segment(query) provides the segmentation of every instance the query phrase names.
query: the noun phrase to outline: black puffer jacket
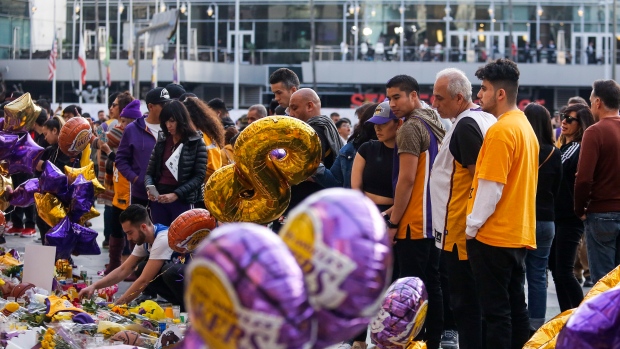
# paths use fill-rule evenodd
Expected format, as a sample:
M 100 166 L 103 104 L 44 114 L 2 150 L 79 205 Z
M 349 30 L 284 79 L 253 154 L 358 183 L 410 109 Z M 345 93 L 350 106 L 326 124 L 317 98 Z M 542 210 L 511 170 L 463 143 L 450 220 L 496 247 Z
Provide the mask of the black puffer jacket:
M 183 142 L 183 147 L 181 151 L 181 156 L 178 167 L 178 186 L 174 191 L 182 202 L 192 204 L 203 200 L 203 194 L 201 188 L 206 176 L 207 158 L 206 146 L 200 133 L 196 133 L 196 135 Z M 145 177 L 145 186 L 154 185 L 157 187 L 162 171 L 164 147 L 166 142 L 166 138 L 163 132 L 159 132 L 158 139 L 150 158 Z

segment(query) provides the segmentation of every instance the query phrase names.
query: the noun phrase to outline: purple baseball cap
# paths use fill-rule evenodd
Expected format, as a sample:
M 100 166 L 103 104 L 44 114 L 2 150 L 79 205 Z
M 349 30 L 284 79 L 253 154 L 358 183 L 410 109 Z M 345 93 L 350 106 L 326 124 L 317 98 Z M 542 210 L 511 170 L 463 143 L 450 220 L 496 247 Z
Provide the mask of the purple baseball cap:
M 375 124 L 384 124 L 392 120 L 398 120 L 397 116 L 391 112 L 389 104 L 390 102 L 386 101 L 379 104 L 376 108 L 374 114 L 367 122 Z

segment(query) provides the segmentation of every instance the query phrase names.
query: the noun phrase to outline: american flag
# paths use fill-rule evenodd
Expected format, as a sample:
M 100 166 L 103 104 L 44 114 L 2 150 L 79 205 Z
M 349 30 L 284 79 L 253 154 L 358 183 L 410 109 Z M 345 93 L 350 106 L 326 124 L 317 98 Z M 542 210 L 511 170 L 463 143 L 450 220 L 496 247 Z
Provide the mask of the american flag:
M 55 76 L 56 70 L 57 47 L 57 43 L 56 36 L 54 36 L 53 43 L 49 58 L 48 67 L 49 71 L 48 80 L 53 80 Z
M 81 83 L 85 85 L 86 79 L 87 67 L 86 62 L 86 58 L 84 42 L 83 34 L 84 33 L 80 32 L 79 50 L 78 58 L 78 62 L 81 67 Z

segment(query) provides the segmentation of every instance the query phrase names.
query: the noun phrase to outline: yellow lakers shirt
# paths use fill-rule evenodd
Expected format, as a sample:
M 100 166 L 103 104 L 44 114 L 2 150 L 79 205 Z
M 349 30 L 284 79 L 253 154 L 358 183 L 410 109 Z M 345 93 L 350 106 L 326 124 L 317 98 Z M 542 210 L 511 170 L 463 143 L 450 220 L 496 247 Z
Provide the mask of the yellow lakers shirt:
M 467 167 L 476 163 L 487 129 L 497 121 L 493 115 L 483 112 L 480 108 L 466 109 L 456 118 L 452 127 L 446 135 L 433 165 L 430 181 L 430 188 L 432 208 L 432 223 L 436 246 L 451 253 L 457 245 L 459 260 L 467 260 L 466 241 L 465 233 L 467 205 L 473 178 Z
M 478 231 L 476 239 L 485 244 L 498 247 L 515 248 L 536 248 L 535 232 L 536 226 L 536 212 L 535 208 L 538 171 L 538 159 L 539 147 L 537 139 L 531 126 L 522 111 L 514 110 L 503 114 L 499 117 L 497 123 L 490 127 L 484 140 L 476 165 L 476 169 L 467 208 L 467 216 L 472 212 L 474 201 L 486 199 L 476 197 L 478 180 L 482 179 L 499 183 L 504 185 L 501 198 L 497 204 L 495 210 Z

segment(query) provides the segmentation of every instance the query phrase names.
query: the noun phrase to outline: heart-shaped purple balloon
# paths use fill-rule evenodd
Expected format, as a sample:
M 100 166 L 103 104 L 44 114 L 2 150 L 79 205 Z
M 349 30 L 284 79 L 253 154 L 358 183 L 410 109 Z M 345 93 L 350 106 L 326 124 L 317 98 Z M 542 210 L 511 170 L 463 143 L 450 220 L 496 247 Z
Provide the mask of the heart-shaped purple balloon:
M 66 175 L 50 161 L 45 161 L 43 171 L 40 177 L 40 183 L 41 191 L 45 193 L 50 193 L 59 196 L 65 194 L 68 190 L 68 179 Z
M 288 215 L 286 224 L 280 231 L 280 235 L 291 251 L 304 272 L 310 302 L 314 307 L 318 324 L 318 333 L 315 348 L 323 348 L 351 338 L 364 330 L 379 309 L 380 301 L 391 280 L 392 262 L 392 248 L 388 240 L 385 222 L 375 204 L 359 191 L 339 188 L 322 190 L 310 196 L 299 205 Z
M 34 141 L 27 132 L 18 139 L 14 146 L 12 152 L 3 160 L 7 160 L 10 174 L 19 173 L 25 173 L 32 174 L 34 171 L 43 153 L 44 149 L 34 142 Z
M 17 187 L 13 192 L 9 201 L 11 205 L 21 207 L 26 207 L 32 205 L 34 202 L 34 193 L 40 192 L 39 187 L 39 182 L 40 182 L 38 178 L 31 178 Z
M 399 279 L 392 284 L 385 295 L 379 312 L 373 320 L 370 326 L 371 338 L 378 348 L 383 349 L 401 349 L 406 347 L 410 340 L 418 334 L 422 327 L 426 317 L 428 296 L 424 283 L 418 277 L 408 277 Z
M 52 246 L 56 246 L 56 259 L 69 259 L 74 248 L 77 242 L 77 235 L 72 230 L 72 226 L 68 217 L 65 217 L 55 226 L 49 230 L 45 237 L 46 241 L 46 245 Z
M 94 186 L 92 182 L 86 180 L 84 176 L 81 173 L 70 186 L 71 200 L 70 210 L 68 214 L 72 222 L 78 222 L 80 218 L 86 213 L 89 212 L 94 203 Z
M 99 246 L 96 241 L 98 234 L 97 232 L 87 227 L 85 227 L 75 223 L 72 223 L 72 227 L 73 231 L 77 236 L 77 242 L 73 251 L 74 254 L 79 255 L 100 255 L 101 253 Z
M 253 348 L 260 342 L 259 348 L 275 348 L 298 349 L 305 348 L 311 340 L 312 317 L 313 311 L 309 304 L 301 270 L 291 254 L 278 236 L 266 228 L 255 224 L 245 223 L 233 223 L 215 229 L 199 246 L 185 272 L 187 282 L 185 300 L 191 313 L 194 329 L 209 346 L 220 348 Z M 210 320 L 219 318 L 224 315 L 226 324 L 234 329 L 235 334 L 231 336 L 209 324 Z M 234 323 L 228 323 L 232 318 Z
M 13 151 L 13 147 L 14 147 L 19 137 L 18 135 L 0 131 L 0 159 L 4 159 Z
M 556 349 L 581 348 L 587 349 L 604 348 L 620 348 L 620 284 L 613 288 L 595 296 L 581 304 L 570 317 L 564 327 L 559 334 L 556 344 Z

